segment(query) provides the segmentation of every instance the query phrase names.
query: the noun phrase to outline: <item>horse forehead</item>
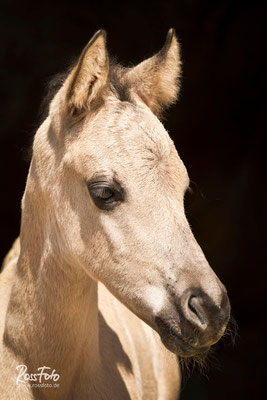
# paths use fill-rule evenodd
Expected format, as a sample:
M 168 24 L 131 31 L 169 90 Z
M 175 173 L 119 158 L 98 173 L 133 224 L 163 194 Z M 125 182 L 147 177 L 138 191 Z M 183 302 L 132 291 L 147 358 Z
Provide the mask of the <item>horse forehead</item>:
M 187 173 L 171 139 L 162 124 L 152 113 L 146 106 L 120 103 L 108 105 L 100 110 L 94 119 L 88 119 L 83 126 L 82 133 L 69 149 L 67 156 L 65 160 L 69 163 L 73 164 L 79 173 L 89 178 L 93 174 L 102 173 L 108 175 L 115 173 L 117 177 L 123 179 L 132 177 L 132 181 L 136 181 L 143 183 L 150 180 L 157 180 L 156 176 L 168 176 L 168 180 L 181 180 Z M 174 181 L 173 185 L 177 185 Z
M 95 122 L 94 139 L 102 146 L 102 150 L 109 150 L 116 148 L 126 151 L 126 154 L 134 153 L 141 154 L 148 152 L 149 155 L 153 154 L 159 158 L 167 157 L 170 153 L 172 148 L 172 143 L 167 132 L 161 123 L 147 107 L 126 102 L 120 102 L 116 104 L 107 105 L 102 111 Z M 90 137 L 88 137 L 88 142 L 90 146 Z

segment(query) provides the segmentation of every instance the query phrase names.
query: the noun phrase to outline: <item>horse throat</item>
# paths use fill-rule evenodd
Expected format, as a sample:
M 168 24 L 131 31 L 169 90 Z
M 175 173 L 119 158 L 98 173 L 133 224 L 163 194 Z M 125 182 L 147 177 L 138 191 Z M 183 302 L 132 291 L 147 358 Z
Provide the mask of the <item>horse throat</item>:
M 60 389 L 55 390 L 55 398 L 61 398 L 60 391 L 64 391 L 61 397 L 68 396 L 74 385 L 82 384 L 83 376 L 88 383 L 88 377 L 96 375 L 100 364 L 99 351 L 97 282 L 90 278 L 80 266 L 70 265 L 62 257 L 56 243 L 52 242 L 48 232 L 44 231 L 43 217 L 41 208 L 36 209 L 36 204 L 31 195 L 25 191 L 21 230 L 21 249 L 12 290 L 11 299 L 8 307 L 4 337 L 4 344 L 12 354 L 18 365 L 23 364 L 27 367 L 27 373 L 36 373 L 39 367 L 46 366 L 60 375 L 59 383 Z M 49 393 L 52 399 L 54 390 Z

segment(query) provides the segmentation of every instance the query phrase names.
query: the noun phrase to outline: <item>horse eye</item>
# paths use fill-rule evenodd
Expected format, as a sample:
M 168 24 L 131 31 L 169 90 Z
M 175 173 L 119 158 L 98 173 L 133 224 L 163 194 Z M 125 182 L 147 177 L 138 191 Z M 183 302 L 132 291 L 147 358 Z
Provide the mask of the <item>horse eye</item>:
M 119 204 L 124 201 L 125 197 L 125 192 L 121 185 L 118 181 L 114 179 L 111 181 L 105 178 L 105 176 L 99 176 L 94 178 L 87 182 L 87 186 L 89 193 L 95 204 L 99 209 L 104 210 L 108 210 L 106 211 L 112 210 Z
M 90 191 L 91 195 L 94 198 L 92 199 L 97 199 L 105 201 L 111 200 L 115 196 L 114 192 L 111 188 L 107 187 L 96 187 Z

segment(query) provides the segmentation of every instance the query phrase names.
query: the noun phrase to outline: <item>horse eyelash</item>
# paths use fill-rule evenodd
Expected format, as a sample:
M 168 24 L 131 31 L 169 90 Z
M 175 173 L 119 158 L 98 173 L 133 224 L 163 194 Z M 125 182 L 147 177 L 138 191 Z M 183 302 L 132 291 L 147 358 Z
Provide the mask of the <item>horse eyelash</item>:
M 186 190 L 186 193 L 194 194 L 194 192 L 193 188 L 189 185 Z

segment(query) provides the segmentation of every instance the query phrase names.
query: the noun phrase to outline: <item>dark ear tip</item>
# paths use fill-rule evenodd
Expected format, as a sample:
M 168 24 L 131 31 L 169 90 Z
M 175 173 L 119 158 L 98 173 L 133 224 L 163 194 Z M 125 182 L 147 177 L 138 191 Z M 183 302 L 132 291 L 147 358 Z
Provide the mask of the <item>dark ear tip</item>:
M 99 36 L 103 36 L 103 37 L 106 43 L 107 36 L 107 33 L 105 29 L 100 29 L 99 32 Z
M 171 39 L 176 36 L 176 32 L 174 28 L 170 28 L 167 34 L 167 38 Z
M 171 46 L 173 39 L 173 38 L 177 37 L 175 35 L 175 30 L 176 29 L 172 28 L 168 31 L 164 46 L 163 47 L 159 52 L 158 55 L 160 57 L 165 57 L 168 51 Z
M 87 46 L 88 47 L 90 47 L 98 38 L 102 36 L 104 40 L 105 45 L 106 43 L 106 39 L 107 35 L 106 30 L 102 29 L 101 29 L 97 31 L 90 40 Z

